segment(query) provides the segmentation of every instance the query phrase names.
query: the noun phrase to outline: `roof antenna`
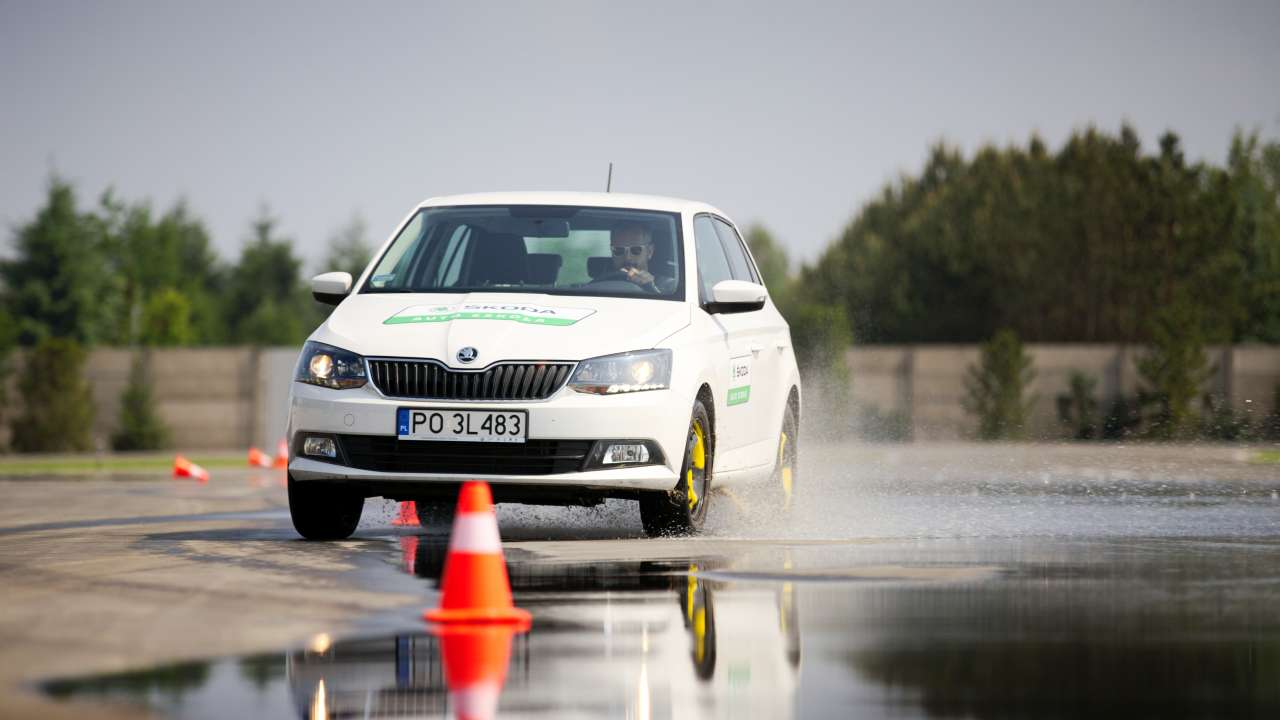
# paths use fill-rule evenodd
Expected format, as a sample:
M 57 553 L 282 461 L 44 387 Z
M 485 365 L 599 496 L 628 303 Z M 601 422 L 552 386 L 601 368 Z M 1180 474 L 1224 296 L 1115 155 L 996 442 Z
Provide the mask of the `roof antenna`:
M 613 163 L 610 161 L 608 169 L 608 174 L 606 186 L 606 193 L 611 192 L 611 183 L 612 177 Z

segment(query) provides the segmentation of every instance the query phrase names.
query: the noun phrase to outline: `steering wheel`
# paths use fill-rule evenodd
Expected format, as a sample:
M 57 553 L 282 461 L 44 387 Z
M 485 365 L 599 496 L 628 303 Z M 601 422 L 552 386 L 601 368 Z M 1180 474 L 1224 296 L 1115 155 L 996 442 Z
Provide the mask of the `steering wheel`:
M 613 270 L 598 277 L 593 277 L 591 283 L 618 281 L 631 282 L 630 277 L 627 273 L 621 270 Z

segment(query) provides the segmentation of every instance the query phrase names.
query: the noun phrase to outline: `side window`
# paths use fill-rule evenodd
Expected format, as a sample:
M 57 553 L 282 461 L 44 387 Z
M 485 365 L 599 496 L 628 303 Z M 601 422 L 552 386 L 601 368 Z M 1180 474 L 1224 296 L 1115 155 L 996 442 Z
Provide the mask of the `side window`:
M 368 281 L 369 286 L 377 289 L 406 287 L 409 283 L 409 266 L 421 244 L 423 232 L 423 214 L 419 211 L 401 231 L 392 246 L 382 258 Z
M 721 242 L 710 217 L 703 215 L 694 218 L 695 241 L 701 297 L 705 301 L 711 300 L 711 288 L 720 281 L 731 279 L 733 276 Z
M 737 233 L 732 226 L 716 217 L 713 222 L 721 240 L 732 272 L 732 279 L 757 283 L 761 282 L 750 262 L 743 247 L 742 242 Z

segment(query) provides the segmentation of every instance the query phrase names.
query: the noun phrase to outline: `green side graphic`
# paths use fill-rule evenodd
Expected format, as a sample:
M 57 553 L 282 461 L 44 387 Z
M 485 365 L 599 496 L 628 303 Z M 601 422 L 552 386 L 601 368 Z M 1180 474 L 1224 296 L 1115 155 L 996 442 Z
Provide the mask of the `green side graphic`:
M 732 388 L 728 391 L 727 404 L 730 406 L 741 404 L 748 402 L 750 394 L 750 386 L 742 386 L 744 387 Z
M 479 320 L 502 320 L 549 326 L 568 326 L 576 323 L 577 319 L 538 317 L 517 313 L 473 312 L 460 312 L 441 314 L 413 315 L 403 316 L 394 316 L 385 320 L 383 324 L 397 324 L 447 322 L 458 319 Z

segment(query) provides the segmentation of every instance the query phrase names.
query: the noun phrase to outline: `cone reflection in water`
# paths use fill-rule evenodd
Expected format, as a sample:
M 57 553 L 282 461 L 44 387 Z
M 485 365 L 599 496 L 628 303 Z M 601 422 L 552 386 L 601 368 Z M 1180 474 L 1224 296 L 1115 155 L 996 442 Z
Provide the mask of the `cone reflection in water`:
M 400 544 L 406 573 L 412 576 L 415 572 L 416 560 L 418 550 L 419 538 L 414 535 L 400 537 Z
M 286 440 L 282 438 L 277 445 L 277 452 L 274 461 L 274 467 L 279 468 L 288 468 L 289 452 Z
M 471 481 L 464 484 L 460 492 L 441 583 L 442 595 L 440 607 L 425 613 L 426 620 L 437 623 L 510 623 L 523 629 L 529 628 L 531 617 L 528 612 L 514 607 L 489 485 L 481 481 Z
M 174 461 L 172 476 L 175 478 L 192 478 L 197 480 L 202 483 L 207 483 L 209 479 L 209 474 L 207 470 L 184 457 L 180 455 L 176 455 Z
M 484 720 L 495 716 L 508 668 L 513 635 L 522 631 L 511 625 L 493 624 L 452 624 L 435 627 L 433 631 L 440 639 L 442 662 L 453 717 L 463 720 Z
M 417 517 L 416 509 L 416 505 L 414 501 L 403 501 L 399 503 L 399 511 L 398 515 L 392 522 L 392 526 L 417 526 L 420 524 Z

